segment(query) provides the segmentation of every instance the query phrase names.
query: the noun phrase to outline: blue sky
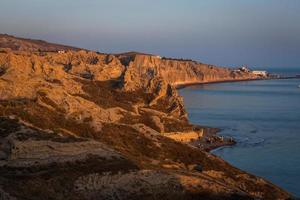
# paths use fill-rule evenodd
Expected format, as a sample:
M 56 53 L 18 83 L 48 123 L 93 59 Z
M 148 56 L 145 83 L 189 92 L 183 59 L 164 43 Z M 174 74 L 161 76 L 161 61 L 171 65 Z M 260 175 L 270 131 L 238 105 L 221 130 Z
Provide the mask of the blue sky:
M 246 64 L 250 66 L 265 67 L 300 67 L 300 0 L 150 0 L 25 0 L 0 0 L 0 32 L 23 37 L 43 39 L 48 41 L 67 44 L 105 52 L 139 51 L 157 54 L 164 56 L 191 58 L 202 62 L 226 66 L 236 66 Z

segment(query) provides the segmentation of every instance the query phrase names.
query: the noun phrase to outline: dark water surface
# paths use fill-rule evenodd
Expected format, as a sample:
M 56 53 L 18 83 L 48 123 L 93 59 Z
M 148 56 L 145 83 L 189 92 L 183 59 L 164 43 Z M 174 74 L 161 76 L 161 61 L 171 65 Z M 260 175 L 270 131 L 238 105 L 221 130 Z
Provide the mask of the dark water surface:
M 289 79 L 287 80 L 272 80 L 211 84 L 192 86 L 179 90 L 179 93 L 184 97 L 185 105 L 191 121 L 196 124 L 222 128 L 221 135 L 232 136 L 238 142 L 237 145 L 230 147 L 224 147 L 213 151 L 213 153 L 221 157 L 233 165 L 241 169 L 262 177 L 280 186 L 300 198 L 300 87 L 300 79 Z

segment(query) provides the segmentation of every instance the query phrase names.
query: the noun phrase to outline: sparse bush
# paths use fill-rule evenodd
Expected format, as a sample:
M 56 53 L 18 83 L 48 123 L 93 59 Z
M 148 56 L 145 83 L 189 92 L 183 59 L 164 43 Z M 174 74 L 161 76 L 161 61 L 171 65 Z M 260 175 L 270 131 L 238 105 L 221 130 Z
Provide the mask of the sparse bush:
M 162 57 L 162 60 L 170 60 L 181 61 L 185 61 L 188 62 L 186 61 L 192 62 L 196 62 L 191 59 L 181 58 L 174 58 L 166 57 Z
M 96 57 L 89 57 L 88 59 L 88 63 L 92 65 L 96 65 L 98 63 L 99 59 Z
M 6 69 L 1 66 L 0 67 L 0 76 L 4 75 L 6 71 Z
M 91 80 L 94 80 L 94 74 L 93 74 L 89 71 L 86 72 L 81 74 L 80 76 L 83 78 Z
M 10 63 L 10 59 L 8 55 L 7 55 L 3 57 L 1 55 L 0 58 L 0 76 L 4 75 L 9 67 Z
M 99 61 L 98 55 L 94 52 L 89 52 L 87 55 L 87 60 L 86 61 L 87 63 L 92 65 L 96 65 Z

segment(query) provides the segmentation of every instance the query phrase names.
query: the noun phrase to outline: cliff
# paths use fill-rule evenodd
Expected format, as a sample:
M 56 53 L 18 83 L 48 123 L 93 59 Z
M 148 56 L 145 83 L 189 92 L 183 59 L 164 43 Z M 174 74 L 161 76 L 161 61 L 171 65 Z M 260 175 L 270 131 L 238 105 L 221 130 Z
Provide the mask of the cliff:
M 188 77 L 193 77 L 193 81 L 223 80 L 234 76 L 230 70 L 207 66 L 188 61 L 165 60 L 149 55 L 109 55 L 86 51 L 60 53 L 17 51 L 2 51 L 0 57 L 0 197 L 4 199 L 287 199 L 291 196 L 285 191 L 262 179 L 235 168 L 219 158 L 187 143 L 174 140 L 174 134 L 195 133 L 201 138 L 211 129 L 192 125 L 188 121 L 182 99 L 178 94 L 174 86 L 179 83 L 189 83 Z M 236 76 L 240 78 L 248 78 L 248 74 Z M 200 71 L 204 69 L 210 72 Z
M 125 65 L 128 64 L 129 69 L 134 69 L 138 73 L 148 77 L 144 77 L 142 78 L 153 77 L 160 77 L 168 83 L 174 86 L 201 83 L 241 80 L 256 79 L 260 77 L 249 72 L 233 70 L 229 68 L 219 67 L 212 65 L 205 64 L 194 61 L 188 60 L 170 59 L 166 58 L 162 58 L 158 56 L 141 54 L 135 53 L 137 54 L 124 55 L 118 56 Z

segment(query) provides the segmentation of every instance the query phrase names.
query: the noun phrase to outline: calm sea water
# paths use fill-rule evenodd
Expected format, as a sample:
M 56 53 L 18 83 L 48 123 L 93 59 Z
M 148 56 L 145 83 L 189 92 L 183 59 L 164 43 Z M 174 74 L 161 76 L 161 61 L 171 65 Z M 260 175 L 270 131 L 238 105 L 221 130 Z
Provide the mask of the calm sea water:
M 189 118 L 193 123 L 222 128 L 221 135 L 230 136 L 234 137 L 238 143 L 234 146 L 230 147 L 224 147 L 213 151 L 213 153 L 221 157 L 233 165 L 239 168 L 264 178 L 280 186 L 300 198 L 300 87 L 300 79 L 290 79 L 288 80 L 277 80 L 257 81 L 211 84 L 193 86 L 178 90 L 185 100 L 185 105 L 189 114 Z

